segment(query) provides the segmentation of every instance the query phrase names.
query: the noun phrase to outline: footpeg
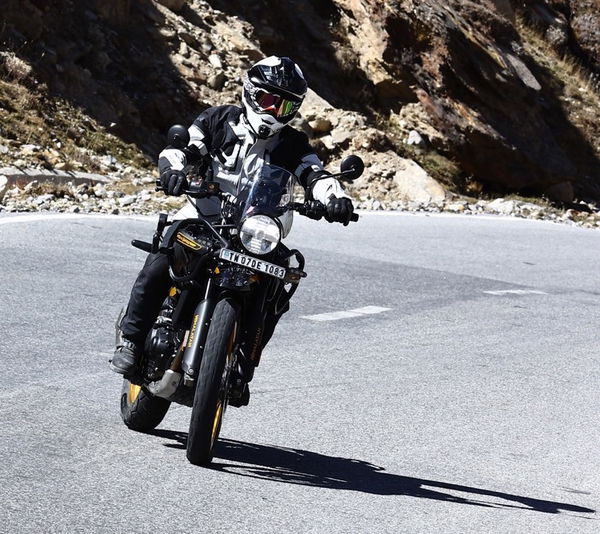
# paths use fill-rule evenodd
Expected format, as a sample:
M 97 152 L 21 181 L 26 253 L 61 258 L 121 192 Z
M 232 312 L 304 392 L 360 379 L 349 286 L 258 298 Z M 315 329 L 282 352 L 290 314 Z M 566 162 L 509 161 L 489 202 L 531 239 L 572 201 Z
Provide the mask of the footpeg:
M 247 406 L 249 402 L 250 393 L 248 384 L 244 382 L 238 378 L 232 386 L 229 397 L 228 402 L 229 406 L 238 407 Z

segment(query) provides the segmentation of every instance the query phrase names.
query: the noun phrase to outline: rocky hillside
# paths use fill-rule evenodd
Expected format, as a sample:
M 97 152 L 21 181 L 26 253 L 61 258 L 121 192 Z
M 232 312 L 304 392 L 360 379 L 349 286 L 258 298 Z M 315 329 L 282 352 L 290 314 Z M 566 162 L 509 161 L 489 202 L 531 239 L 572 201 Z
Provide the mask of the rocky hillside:
M 332 166 L 346 153 L 359 153 L 367 163 L 367 173 L 351 191 L 367 207 L 393 207 L 405 202 L 455 204 L 458 197 L 475 206 L 477 199 L 513 194 L 549 199 L 591 211 L 600 200 L 600 97 L 600 0 L 418 0 L 97 0 L 83 3 L 72 0 L 4 0 L 0 38 L 0 165 L 102 173 L 117 178 L 109 187 L 148 188 L 149 178 L 169 124 L 188 121 L 208 105 L 239 102 L 240 74 L 258 58 L 271 54 L 288 55 L 302 65 L 312 90 L 295 125 L 307 131 L 325 162 Z M 32 193 L 12 188 L 4 200 Z M 10 209 L 26 209 L 13 202 Z

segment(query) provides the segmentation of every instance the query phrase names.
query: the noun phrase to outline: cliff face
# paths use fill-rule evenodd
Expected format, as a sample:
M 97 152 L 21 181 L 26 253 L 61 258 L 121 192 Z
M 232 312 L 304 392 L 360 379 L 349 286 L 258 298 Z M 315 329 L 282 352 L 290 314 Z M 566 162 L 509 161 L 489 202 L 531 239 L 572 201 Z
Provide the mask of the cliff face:
M 337 0 L 333 2 L 313 2 L 296 10 L 292 1 L 253 3 L 253 8 L 241 1 L 222 2 L 220 8 L 241 14 L 252 23 L 264 49 L 270 51 L 282 50 L 311 59 L 306 68 L 316 83 L 317 91 L 336 105 L 393 115 L 410 103 L 426 112 L 426 121 L 437 133 L 430 140 L 437 149 L 457 160 L 464 172 L 493 189 L 537 194 L 558 189 L 568 193 L 572 180 L 579 194 L 597 195 L 599 146 L 593 147 L 594 134 L 580 131 L 567 114 L 561 98 L 561 82 L 548 67 L 526 49 L 518 29 L 517 16 L 512 4 L 506 0 L 451 0 L 444 2 L 432 0 L 381 2 L 374 0 Z M 564 54 L 570 50 L 595 70 L 600 57 L 594 41 L 598 36 L 598 1 L 572 2 L 554 6 L 544 2 L 530 2 L 521 15 L 546 34 L 550 48 Z M 590 115 L 598 114 L 598 109 L 591 109 Z
M 577 198 L 600 199 L 598 97 L 593 80 L 600 72 L 600 0 L 525 1 L 493 0 L 396 0 L 256 0 L 252 3 L 241 0 L 103 0 L 82 4 L 67 0 L 5 0 L 3 40 L 8 51 L 32 69 L 19 83 L 49 99 L 58 96 L 81 108 L 103 127 L 154 157 L 170 123 L 188 121 L 205 106 L 238 101 L 240 73 L 259 57 L 273 53 L 292 57 L 302 66 L 313 90 L 352 121 L 342 120 L 329 127 L 317 122 L 318 109 L 303 127 L 312 135 L 326 160 L 341 153 L 326 137 L 330 134 L 343 150 L 360 147 L 339 129 L 355 129 L 349 134 L 368 139 L 364 150 L 406 153 L 405 139 L 412 130 L 419 132 L 422 142 L 415 158 L 434 152 L 451 164 L 454 174 L 448 181 L 457 190 L 545 194 L 565 200 Z M 0 134 L 17 145 L 18 140 L 5 121 Z M 0 100 L 0 113 L 10 111 L 9 96 Z M 46 118 L 43 127 L 52 128 L 52 117 Z

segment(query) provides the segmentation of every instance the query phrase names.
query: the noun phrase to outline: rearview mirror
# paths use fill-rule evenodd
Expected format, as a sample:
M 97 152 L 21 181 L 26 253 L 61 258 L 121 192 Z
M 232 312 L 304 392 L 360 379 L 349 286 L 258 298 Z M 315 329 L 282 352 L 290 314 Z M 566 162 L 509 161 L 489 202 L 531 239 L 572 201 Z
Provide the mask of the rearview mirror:
M 364 163 L 360 157 L 355 155 L 351 155 L 343 159 L 340 167 L 343 178 L 351 181 L 356 179 L 361 176 L 364 170 Z
M 168 140 L 168 144 L 174 148 L 178 149 L 182 149 L 188 146 L 190 139 L 189 133 L 186 127 L 179 124 L 175 124 L 169 129 L 167 138 Z

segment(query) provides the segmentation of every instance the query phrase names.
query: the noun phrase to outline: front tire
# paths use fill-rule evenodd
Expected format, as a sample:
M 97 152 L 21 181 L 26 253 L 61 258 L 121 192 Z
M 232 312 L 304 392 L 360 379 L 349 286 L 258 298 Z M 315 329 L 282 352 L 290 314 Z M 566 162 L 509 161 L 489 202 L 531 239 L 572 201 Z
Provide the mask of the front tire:
M 123 421 L 127 427 L 135 431 L 146 432 L 152 430 L 161 423 L 169 408 L 170 402 L 165 399 L 154 396 L 139 386 L 130 382 L 128 379 L 124 379 L 121 394 L 121 414 Z
M 216 305 L 208 332 L 206 344 L 200 366 L 194 399 L 187 443 L 187 458 L 194 465 L 207 465 L 211 462 L 215 445 L 221 428 L 222 418 L 227 405 L 227 397 L 229 374 L 235 346 L 237 315 L 233 305 L 227 300 L 221 300 Z

